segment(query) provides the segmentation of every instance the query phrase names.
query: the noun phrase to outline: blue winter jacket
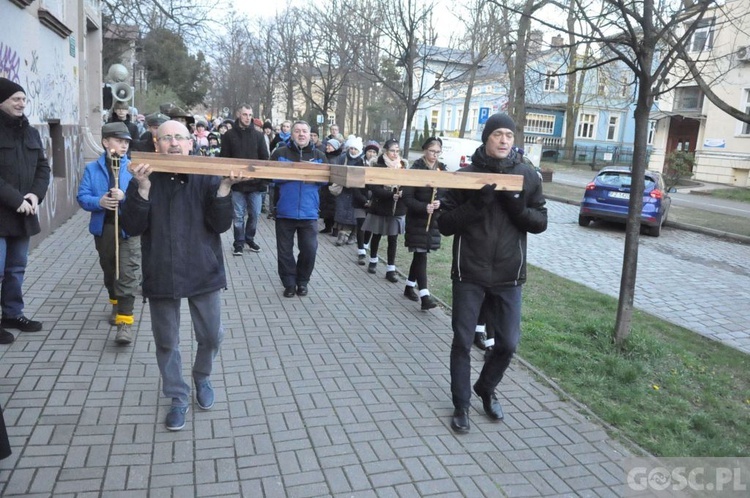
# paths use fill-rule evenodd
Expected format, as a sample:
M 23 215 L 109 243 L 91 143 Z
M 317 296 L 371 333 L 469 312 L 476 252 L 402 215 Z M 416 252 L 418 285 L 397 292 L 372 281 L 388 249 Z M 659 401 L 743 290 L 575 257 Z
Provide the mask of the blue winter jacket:
M 102 235 L 106 212 L 99 204 L 100 198 L 110 190 L 108 167 L 106 163 L 106 156 L 104 152 L 98 159 L 87 164 L 78 190 L 77 201 L 84 210 L 91 212 L 89 227 L 89 232 L 97 237 Z M 127 188 L 132 176 L 128 169 L 130 160 L 125 156 L 120 159 L 119 182 L 119 188 L 124 192 Z M 121 229 L 122 237 L 128 238 L 127 234 Z
M 277 218 L 281 218 L 305 220 L 317 220 L 319 208 L 319 187 L 324 183 L 310 183 L 298 181 L 274 180 L 275 184 L 279 187 L 279 195 L 277 205 Z M 272 154 L 271 159 L 284 162 L 304 162 L 325 163 L 325 154 L 310 144 L 301 150 L 293 141 L 288 145 L 277 148 Z

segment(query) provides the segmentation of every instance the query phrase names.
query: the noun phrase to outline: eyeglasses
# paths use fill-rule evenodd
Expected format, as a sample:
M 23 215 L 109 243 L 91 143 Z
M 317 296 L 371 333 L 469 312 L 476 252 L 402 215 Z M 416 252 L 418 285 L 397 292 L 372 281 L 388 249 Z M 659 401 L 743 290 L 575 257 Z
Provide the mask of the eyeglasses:
M 433 150 L 427 149 L 426 152 L 431 154 L 436 155 L 440 154 L 443 151 L 439 150 Z
M 157 140 L 167 143 L 167 142 L 171 143 L 173 139 L 174 140 L 181 141 L 186 141 L 191 139 L 192 138 L 188 136 L 178 135 L 168 135 L 160 136 Z

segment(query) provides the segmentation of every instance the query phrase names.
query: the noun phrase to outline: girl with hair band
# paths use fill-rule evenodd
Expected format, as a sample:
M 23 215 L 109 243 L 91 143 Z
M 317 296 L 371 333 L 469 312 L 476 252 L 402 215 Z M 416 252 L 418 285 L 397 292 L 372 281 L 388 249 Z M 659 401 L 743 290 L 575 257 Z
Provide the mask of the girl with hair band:
M 404 187 L 403 192 L 403 202 L 407 207 L 405 238 L 405 244 L 413 256 L 404 292 L 404 296 L 414 301 L 421 301 L 421 310 L 425 311 L 435 308 L 437 304 L 430 294 L 427 285 L 427 253 L 439 249 L 441 237 L 437 224 L 440 205 L 439 190 L 427 187 Z M 414 162 L 410 169 L 431 170 L 445 171 L 445 164 L 439 161 L 439 157 L 442 151 L 442 141 L 436 137 L 430 137 L 422 144 L 423 156 Z M 418 287 L 418 293 L 414 290 Z

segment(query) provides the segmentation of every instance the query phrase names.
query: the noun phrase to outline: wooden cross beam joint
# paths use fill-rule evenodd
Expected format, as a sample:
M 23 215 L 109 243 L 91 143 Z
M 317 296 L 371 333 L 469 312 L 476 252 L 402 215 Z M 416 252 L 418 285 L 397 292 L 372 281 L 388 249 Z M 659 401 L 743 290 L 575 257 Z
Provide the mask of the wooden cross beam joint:
M 153 172 L 162 172 L 219 176 L 229 176 L 233 173 L 248 179 L 291 180 L 324 183 L 336 183 L 349 188 L 362 188 L 368 185 L 392 185 L 437 188 L 481 189 L 486 184 L 496 184 L 496 190 L 519 191 L 523 190 L 523 175 L 453 172 L 426 170 L 398 169 L 337 165 L 303 162 L 284 162 L 212 157 L 172 155 L 138 152 L 132 152 L 131 164 L 149 164 Z

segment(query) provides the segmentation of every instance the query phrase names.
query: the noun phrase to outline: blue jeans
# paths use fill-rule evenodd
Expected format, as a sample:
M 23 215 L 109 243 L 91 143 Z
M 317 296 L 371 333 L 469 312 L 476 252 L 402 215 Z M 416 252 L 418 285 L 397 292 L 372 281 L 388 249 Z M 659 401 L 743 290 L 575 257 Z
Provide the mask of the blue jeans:
M 297 285 L 307 285 L 314 268 L 318 243 L 317 235 L 318 231 L 317 220 L 304 220 L 281 218 L 276 218 L 276 226 L 278 271 L 282 284 L 285 288 Z M 297 243 L 299 251 L 296 262 L 293 251 L 295 232 L 297 236 Z
M 161 298 L 149 298 L 153 335 L 155 343 L 157 363 L 161 373 L 164 395 L 172 399 L 172 406 L 187 406 L 190 399 L 190 387 L 184 380 L 182 374 L 182 363 L 180 349 L 180 315 L 181 299 Z M 192 371 L 193 381 L 197 383 L 208 378 L 212 371 L 213 360 L 218 352 L 224 335 L 220 313 L 220 292 L 219 290 L 187 298 L 196 339 L 198 344 Z
M 234 212 L 233 219 L 234 244 L 242 246 L 244 242 L 253 242 L 256 234 L 257 225 L 262 206 L 262 192 L 245 192 L 231 191 Z M 245 217 L 247 214 L 247 221 L 245 224 Z
M 470 353 L 483 301 L 488 299 L 487 314 L 487 325 L 492 327 L 495 332 L 495 345 L 490 356 L 486 360 L 477 382 L 478 387 L 485 392 L 494 392 L 509 365 L 520 339 L 522 286 L 485 288 L 480 285 L 453 280 L 452 289 L 453 302 L 452 313 L 452 326 L 454 335 L 451 347 L 450 364 L 452 400 L 455 408 L 469 408 L 471 398 L 471 360 Z
M 27 264 L 30 241 L 30 237 L 0 237 L 0 268 L 4 269 L 0 275 L 0 305 L 2 309 L 2 316 L 8 318 L 17 318 L 23 315 L 24 307 L 22 288 L 25 271 Z

